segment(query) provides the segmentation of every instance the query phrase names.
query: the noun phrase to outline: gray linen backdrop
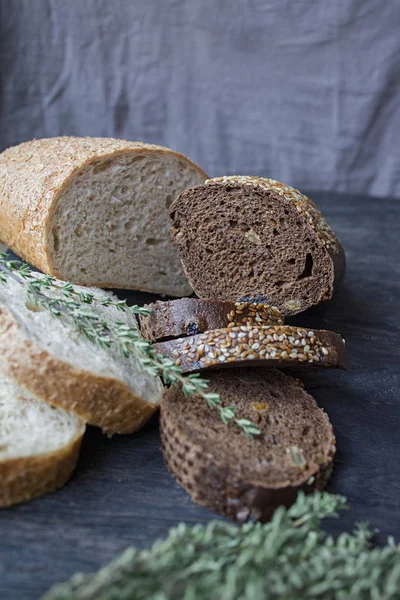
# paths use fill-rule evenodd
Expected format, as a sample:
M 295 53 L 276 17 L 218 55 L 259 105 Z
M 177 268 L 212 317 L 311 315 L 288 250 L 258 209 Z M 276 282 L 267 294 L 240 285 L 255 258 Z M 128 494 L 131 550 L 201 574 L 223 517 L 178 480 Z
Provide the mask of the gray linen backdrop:
M 273 177 L 304 189 L 323 189 L 400 197 L 400 0 L 0 0 L 0 150 L 30 138 L 63 135 L 113 136 L 147 141 L 172 147 L 190 156 L 212 176 L 227 174 L 253 174 Z

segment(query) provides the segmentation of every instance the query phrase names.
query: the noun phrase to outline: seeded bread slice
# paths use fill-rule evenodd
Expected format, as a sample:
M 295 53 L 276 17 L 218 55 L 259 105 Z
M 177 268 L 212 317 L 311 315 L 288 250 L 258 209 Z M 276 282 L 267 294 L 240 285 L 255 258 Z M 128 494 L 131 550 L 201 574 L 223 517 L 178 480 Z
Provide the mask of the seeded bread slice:
M 262 433 L 254 439 L 246 438 L 237 425 L 230 421 L 227 426 L 216 417 L 215 410 L 211 409 L 199 397 L 185 398 L 181 390 L 171 389 L 165 394 L 161 409 L 161 434 L 163 455 L 167 467 L 177 480 L 197 503 L 234 520 L 243 521 L 251 516 L 262 521 L 268 520 L 278 505 L 288 506 L 293 503 L 299 490 L 307 492 L 323 488 L 330 474 L 335 450 L 335 436 L 327 415 L 317 405 L 314 399 L 293 379 L 274 369 L 239 369 L 235 373 L 220 371 L 210 374 L 209 390 L 219 393 L 223 406 L 234 406 L 239 419 L 249 419 L 255 422 Z
M 152 311 L 149 316 L 139 316 L 140 325 L 143 336 L 151 341 L 155 341 L 193 335 L 213 329 L 248 323 L 253 325 L 272 324 L 283 324 L 283 318 L 280 312 L 275 308 L 262 303 L 234 302 L 210 300 L 205 300 L 194 298 L 184 298 L 176 300 L 163 302 L 159 301 L 145 306 Z
M 254 177 L 224 177 L 205 181 L 204 185 L 197 186 L 183 192 L 171 205 L 170 214 L 172 222 L 171 239 L 181 258 L 184 269 L 197 296 L 222 300 L 250 300 L 261 295 L 266 303 L 276 306 L 285 314 L 294 314 L 331 297 L 336 284 L 342 279 L 345 267 L 344 252 L 336 236 L 312 201 L 297 190 L 274 180 Z
M 347 364 L 344 340 L 336 333 L 323 330 L 316 331 L 287 325 L 261 326 L 243 325 L 209 331 L 197 335 L 161 342 L 154 344 L 156 350 L 174 360 L 182 369 L 185 374 L 207 368 L 224 367 L 260 366 L 289 367 L 312 366 L 317 367 L 346 368 Z
M 8 149 L 0 154 L 0 239 L 19 255 L 40 270 L 61 279 L 88 286 L 134 289 L 175 296 L 191 294 L 191 288 L 184 274 L 179 258 L 170 241 L 168 211 L 170 203 L 184 189 L 204 182 L 207 176 L 200 168 L 183 155 L 164 147 L 109 138 L 71 137 L 57 137 L 30 141 Z
M 142 426 L 159 407 L 163 391 L 161 380 L 145 372 L 134 356 L 127 360 L 117 350 L 101 348 L 76 331 L 67 317 L 55 318 L 45 309 L 39 309 L 28 300 L 25 286 L 19 284 L 8 276 L 6 283 L 0 283 L 0 374 L 10 376 L 19 384 L 24 386 L 33 394 L 52 405 L 72 411 L 86 422 L 100 427 L 108 434 L 133 432 Z M 127 311 L 122 312 L 113 306 L 102 306 L 98 301 L 91 305 L 82 305 L 85 311 L 98 313 L 106 322 L 123 321 L 127 326 L 137 327 L 135 316 Z M 98 296 L 105 295 L 101 289 L 75 287 L 78 292 L 90 292 Z M 46 294 L 56 298 L 57 292 L 46 290 Z
M 21 387 L 8 377 L 1 373 L 0 378 L 0 508 L 32 499 L 52 491 L 66 483 L 75 468 L 81 442 L 85 429 L 85 423 L 71 413 L 60 409 L 54 409 Z

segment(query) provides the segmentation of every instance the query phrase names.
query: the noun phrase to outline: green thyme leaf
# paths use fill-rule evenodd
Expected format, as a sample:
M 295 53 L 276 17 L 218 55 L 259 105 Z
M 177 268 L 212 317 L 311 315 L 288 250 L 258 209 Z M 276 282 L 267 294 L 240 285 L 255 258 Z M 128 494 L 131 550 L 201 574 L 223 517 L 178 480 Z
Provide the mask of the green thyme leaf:
M 255 435 L 259 435 L 261 433 L 254 423 L 246 419 L 235 419 L 236 424 L 243 429 L 243 430 L 246 435 L 246 436 L 251 437 Z
M 222 407 L 220 410 L 220 414 L 222 421 L 226 424 L 227 424 L 229 420 L 233 419 L 235 415 L 235 408 L 232 406 L 228 406 L 226 407 Z
M 400 596 L 400 547 L 390 538 L 384 547 L 373 547 L 373 533 L 365 524 L 357 526 L 352 533 L 345 532 L 336 537 L 328 535 L 321 527 L 321 519 L 336 517 L 347 505 L 344 497 L 319 492 L 306 496 L 300 492 L 294 505 L 288 509 L 279 506 L 268 524 L 248 523 L 240 527 L 221 521 L 213 521 L 206 526 L 181 524 L 171 530 L 166 540 L 157 540 L 149 550 L 129 549 L 97 573 L 90 575 L 77 574 L 70 581 L 56 586 L 45 595 L 42 600 L 173 600 L 178 598 L 196 600 L 398 600 Z

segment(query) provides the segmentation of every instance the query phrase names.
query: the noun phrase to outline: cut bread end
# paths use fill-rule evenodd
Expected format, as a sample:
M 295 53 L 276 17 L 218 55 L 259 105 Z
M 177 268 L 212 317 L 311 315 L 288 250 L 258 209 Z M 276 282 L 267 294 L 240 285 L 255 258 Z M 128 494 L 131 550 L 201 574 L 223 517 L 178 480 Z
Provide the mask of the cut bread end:
M 263 296 L 266 303 L 276 306 L 286 315 L 298 313 L 313 305 L 331 298 L 335 284 L 339 282 L 344 272 L 344 253 L 339 241 L 315 205 L 298 191 L 273 180 L 242 177 L 227 177 L 212 180 L 181 193 L 171 206 L 170 215 L 172 223 L 171 238 L 181 258 L 185 271 L 194 290 L 199 297 L 233 301 Z
M 168 217 L 169 206 L 177 195 L 185 189 L 204 181 L 206 176 L 199 167 L 181 155 L 161 149 L 151 151 L 140 147 L 135 150 L 96 160 L 86 165 L 73 176 L 57 200 L 53 216 L 48 228 L 49 261 L 52 273 L 59 278 L 88 286 L 110 287 L 124 289 L 133 289 L 174 296 L 188 296 L 192 291 L 183 270 L 178 256 L 170 241 Z
M 70 477 L 76 464 L 82 439 L 85 431 L 85 425 L 83 421 L 69 412 L 61 409 L 55 409 L 25 390 L 10 378 L 0 374 L 0 507 L 6 507 L 38 497 L 52 491 L 65 484 Z

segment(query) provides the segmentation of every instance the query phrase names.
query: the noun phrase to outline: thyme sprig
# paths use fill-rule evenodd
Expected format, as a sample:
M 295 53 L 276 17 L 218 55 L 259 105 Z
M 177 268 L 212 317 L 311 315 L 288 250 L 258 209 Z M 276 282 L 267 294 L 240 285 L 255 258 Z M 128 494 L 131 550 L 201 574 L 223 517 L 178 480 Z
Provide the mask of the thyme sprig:
M 171 530 L 167 539 L 157 541 L 150 550 L 129 549 L 109 565 L 92 575 L 77 574 L 68 582 L 54 587 L 42 600 L 146 600 L 150 599 L 165 600 L 208 600 L 212 599 L 239 600 L 303 600 L 307 599 L 336 600 L 397 600 L 400 596 L 400 548 L 390 537 L 385 547 L 374 547 L 372 543 L 373 532 L 365 525 L 358 525 L 352 533 L 343 532 L 336 539 L 321 528 L 321 519 L 335 516 L 347 505 L 343 497 L 319 492 L 306 496 L 301 491 L 295 503 L 290 509 L 278 508 L 268 524 L 249 523 L 240 527 L 220 521 L 213 521 L 206 526 L 200 525 L 189 526 L 182 524 Z
M 225 424 L 232 420 L 242 429 L 246 436 L 251 437 L 260 433 L 255 424 L 246 419 L 236 419 L 234 406 L 222 406 L 219 394 L 207 391 L 209 382 L 198 374 L 183 375 L 181 368 L 170 359 L 156 352 L 152 344 L 142 338 L 137 326 L 130 326 L 122 321 L 105 321 L 98 313 L 85 309 L 85 305 L 92 305 L 96 303 L 102 306 L 112 306 L 122 312 L 128 311 L 134 314 L 146 315 L 151 314 L 149 310 L 136 305 L 128 306 L 126 301 L 114 300 L 110 295 L 99 295 L 77 289 L 69 282 L 64 283 L 48 275 L 37 277 L 26 263 L 9 259 L 8 255 L 3 253 L 0 257 L 0 282 L 6 283 L 8 276 L 26 287 L 28 299 L 37 309 L 46 309 L 54 318 L 66 318 L 71 321 L 76 331 L 103 349 L 117 347 L 119 353 L 126 358 L 135 356 L 145 370 L 155 376 L 161 376 L 165 384 L 180 385 L 185 396 L 200 395 L 211 408 L 219 411 L 220 417 Z M 50 290 L 55 290 L 58 294 L 54 298 L 45 293 Z

